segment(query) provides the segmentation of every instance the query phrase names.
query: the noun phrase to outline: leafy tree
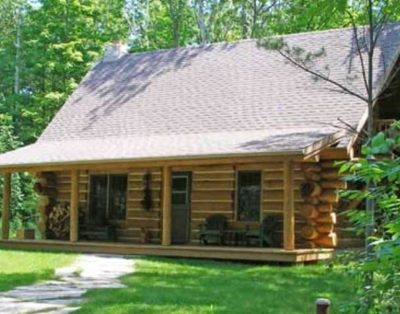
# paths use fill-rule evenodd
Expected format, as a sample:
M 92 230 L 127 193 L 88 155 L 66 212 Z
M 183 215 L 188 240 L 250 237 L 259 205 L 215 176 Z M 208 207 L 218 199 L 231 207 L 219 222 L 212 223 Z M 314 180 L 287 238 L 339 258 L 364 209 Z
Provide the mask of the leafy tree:
M 359 282 L 363 283 L 365 277 L 370 277 L 370 273 L 374 274 L 367 289 L 358 289 L 358 302 L 349 306 L 352 312 L 363 313 L 367 310 L 378 313 L 396 313 L 400 311 L 400 202 L 399 194 L 400 172 L 400 122 L 396 122 L 387 132 L 381 132 L 374 136 L 368 144 L 363 146 L 362 151 L 363 156 L 355 161 L 345 163 L 341 166 L 340 173 L 347 174 L 346 179 L 351 183 L 364 184 L 362 185 L 371 187 L 367 190 L 352 189 L 342 192 L 342 197 L 350 199 L 373 200 L 376 205 L 376 209 L 374 213 L 374 229 L 370 244 L 373 254 L 366 260 L 361 260 L 352 267 L 352 274 Z M 363 208 L 351 211 L 351 219 L 360 233 L 364 228 L 365 224 L 369 223 L 369 218 Z M 367 303 L 369 308 L 364 308 Z M 374 156 L 373 160 L 369 156 Z

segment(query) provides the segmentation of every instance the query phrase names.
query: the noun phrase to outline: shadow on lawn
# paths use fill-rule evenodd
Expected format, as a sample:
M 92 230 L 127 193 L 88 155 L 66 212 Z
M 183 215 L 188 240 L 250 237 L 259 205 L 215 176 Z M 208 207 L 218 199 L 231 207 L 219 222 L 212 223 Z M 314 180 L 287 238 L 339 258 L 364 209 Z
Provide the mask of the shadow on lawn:
M 4 292 L 5 291 L 10 290 L 16 287 L 30 285 L 35 283 L 46 278 L 51 278 L 54 273 L 54 269 L 45 269 L 43 270 L 34 272 L 12 273 L 0 273 L 0 291 Z
M 259 266 L 195 260 L 179 260 L 159 258 L 147 258 L 139 261 L 135 273 L 126 277 L 122 280 L 128 287 L 127 289 L 105 290 L 92 291 L 87 294 L 88 301 L 79 313 L 256 313 L 312 313 L 314 309 L 314 300 L 319 297 L 327 297 L 333 300 L 333 309 L 332 313 L 336 313 L 340 304 L 345 302 L 351 294 L 352 287 L 349 279 L 338 270 L 330 270 L 322 265 L 299 266 L 291 267 Z

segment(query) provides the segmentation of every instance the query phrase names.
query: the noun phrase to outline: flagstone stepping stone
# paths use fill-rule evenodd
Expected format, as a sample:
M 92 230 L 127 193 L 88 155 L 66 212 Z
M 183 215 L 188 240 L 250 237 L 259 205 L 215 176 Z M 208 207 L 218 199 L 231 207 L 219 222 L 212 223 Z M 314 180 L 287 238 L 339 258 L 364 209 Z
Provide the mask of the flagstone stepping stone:
M 0 314 L 38 314 L 42 313 L 51 314 L 66 314 L 71 313 L 80 308 L 83 296 L 88 289 L 121 288 L 126 287 L 120 282 L 119 278 L 134 271 L 134 260 L 119 256 L 107 255 L 82 255 L 70 266 L 62 268 L 56 270 L 56 279 L 29 286 L 21 286 L 7 292 L 0 293 Z

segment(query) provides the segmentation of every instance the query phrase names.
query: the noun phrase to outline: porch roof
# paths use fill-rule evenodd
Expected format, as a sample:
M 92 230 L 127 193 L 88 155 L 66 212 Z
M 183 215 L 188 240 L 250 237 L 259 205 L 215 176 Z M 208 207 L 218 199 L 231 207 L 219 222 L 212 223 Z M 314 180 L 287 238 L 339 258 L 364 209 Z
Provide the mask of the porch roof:
M 45 165 L 116 161 L 187 158 L 218 156 L 267 154 L 301 154 L 304 148 L 325 138 L 332 133 L 332 130 L 300 129 L 272 130 L 261 131 L 197 134 L 188 134 L 168 136 L 156 136 L 116 138 L 109 138 L 86 140 L 54 141 L 40 141 L 34 144 L 0 155 L 0 168 L 27 167 Z

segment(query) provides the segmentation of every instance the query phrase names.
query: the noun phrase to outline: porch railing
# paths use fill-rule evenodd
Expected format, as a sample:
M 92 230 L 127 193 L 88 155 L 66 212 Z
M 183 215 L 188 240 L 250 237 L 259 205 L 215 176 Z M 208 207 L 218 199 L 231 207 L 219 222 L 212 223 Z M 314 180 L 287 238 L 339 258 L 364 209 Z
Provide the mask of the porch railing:
M 378 132 L 385 131 L 390 128 L 391 124 L 396 120 L 393 119 L 379 119 L 375 121 L 375 130 Z

